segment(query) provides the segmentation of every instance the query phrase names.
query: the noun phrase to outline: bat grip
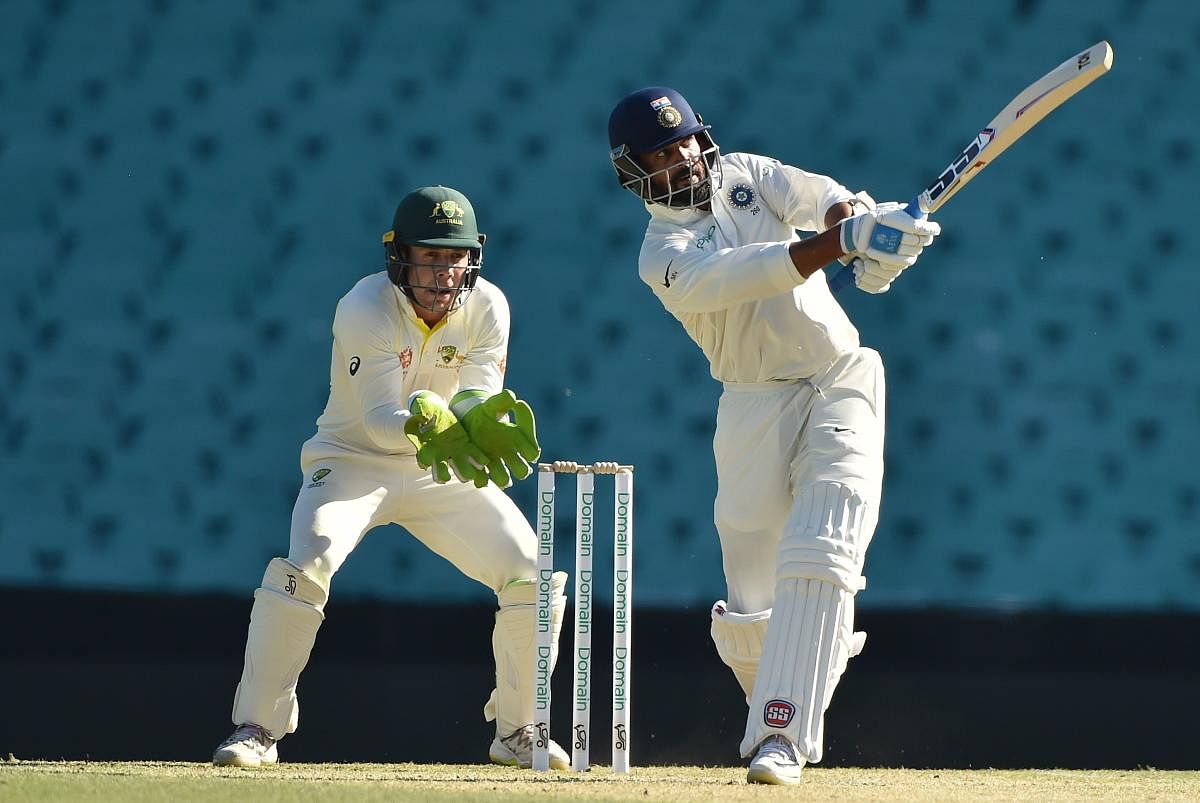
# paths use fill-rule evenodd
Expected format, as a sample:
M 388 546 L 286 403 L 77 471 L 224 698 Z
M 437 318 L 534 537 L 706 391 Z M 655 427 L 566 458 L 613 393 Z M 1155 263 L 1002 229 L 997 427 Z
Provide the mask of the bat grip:
M 828 282 L 830 290 L 836 294 L 854 283 L 853 261 L 848 265 L 843 266 Z M 904 211 L 915 219 L 922 219 L 926 217 L 926 213 L 921 208 L 919 202 L 919 196 L 915 196 L 906 206 Z
M 842 267 L 828 282 L 830 290 L 835 294 L 840 292 L 854 282 L 853 263 Z

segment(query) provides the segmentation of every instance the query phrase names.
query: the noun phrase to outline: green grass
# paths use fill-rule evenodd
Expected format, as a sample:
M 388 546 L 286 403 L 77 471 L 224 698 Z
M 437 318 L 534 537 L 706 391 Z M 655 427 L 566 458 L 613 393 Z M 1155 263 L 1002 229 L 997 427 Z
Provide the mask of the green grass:
M 346 764 L 285 764 L 254 770 L 216 768 L 207 764 L 151 762 L 48 762 L 11 760 L 0 763 L 0 800 L 13 803 L 20 801 L 226 801 L 233 803 L 300 800 L 339 803 L 343 801 L 525 801 L 529 800 L 604 801 L 733 801 L 774 799 L 828 801 L 993 801 L 1200 800 L 1200 772 L 1155 771 L 977 770 L 939 770 L 807 768 L 803 784 L 789 789 L 746 785 L 741 768 L 635 767 L 630 776 L 616 776 L 601 766 L 586 774 L 555 772 L 546 774 L 489 765 Z

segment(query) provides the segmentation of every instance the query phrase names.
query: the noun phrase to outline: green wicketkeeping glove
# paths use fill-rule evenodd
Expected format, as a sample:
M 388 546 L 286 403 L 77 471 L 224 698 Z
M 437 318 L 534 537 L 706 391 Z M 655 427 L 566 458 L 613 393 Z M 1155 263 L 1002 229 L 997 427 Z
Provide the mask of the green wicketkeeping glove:
M 537 460 L 541 452 L 537 441 L 534 415 L 529 405 L 506 389 L 488 398 L 481 390 L 465 390 L 455 395 L 451 405 L 471 440 L 485 455 L 488 475 L 497 486 L 504 488 L 511 484 L 510 475 L 517 480 L 525 479 L 533 471 L 530 463 Z
M 409 399 L 410 418 L 405 423 L 404 432 L 417 449 L 417 460 L 419 467 L 431 469 L 431 477 L 438 483 L 450 482 L 451 469 L 461 482 L 472 482 L 478 487 L 484 487 L 488 481 L 486 466 L 488 460 L 484 453 L 475 445 L 442 398 L 431 391 L 416 391 Z

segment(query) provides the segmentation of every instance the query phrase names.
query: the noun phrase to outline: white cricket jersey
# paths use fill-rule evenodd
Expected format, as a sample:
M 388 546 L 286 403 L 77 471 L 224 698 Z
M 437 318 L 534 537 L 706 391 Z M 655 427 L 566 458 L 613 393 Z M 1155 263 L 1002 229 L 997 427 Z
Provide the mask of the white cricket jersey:
M 651 215 L 639 259 L 640 276 L 708 357 L 713 378 L 723 382 L 750 383 L 811 377 L 843 354 L 859 345 L 858 333 L 828 288 L 822 270 L 803 280 L 788 255 L 788 243 L 800 239 L 795 230 L 823 232 L 825 212 L 834 204 L 851 199 L 854 194 L 833 180 L 754 154 L 734 153 L 722 155 L 723 185 L 712 197 L 712 212 L 671 209 L 659 204 L 646 204 Z
M 489 396 L 502 390 L 510 323 L 509 304 L 500 289 L 480 276 L 464 304 L 430 329 L 416 314 L 408 298 L 391 282 L 385 271 L 364 277 L 340 300 L 334 317 L 330 393 L 325 410 L 316 422 L 318 431 L 303 447 L 304 460 L 355 453 L 378 454 L 415 454 L 414 448 L 403 432 L 409 395 L 418 390 L 432 390 L 448 401 L 461 388 L 483 389 Z

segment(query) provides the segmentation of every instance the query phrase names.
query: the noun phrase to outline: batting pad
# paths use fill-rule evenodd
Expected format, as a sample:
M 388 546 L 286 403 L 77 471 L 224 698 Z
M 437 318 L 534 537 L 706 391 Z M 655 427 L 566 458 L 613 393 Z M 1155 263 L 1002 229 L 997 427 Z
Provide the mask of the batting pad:
M 711 614 L 712 620 L 710 632 L 720 658 L 733 672 L 749 703 L 751 698 L 772 610 L 746 614 L 729 611 L 723 599 L 713 605 Z
M 848 661 L 862 649 L 866 634 L 853 633 L 854 594 L 866 584 L 861 572 L 863 542 L 869 540 L 867 505 L 850 486 L 831 482 L 805 487 L 798 496 L 781 542 L 771 623 L 765 637 L 759 672 L 750 703 L 745 737 L 741 745 L 742 756 L 751 756 L 763 739 L 775 734 L 785 735 L 809 763 L 819 762 L 822 756 L 824 715 Z
M 535 691 L 535 638 L 537 581 L 530 579 L 511 582 L 498 593 L 499 608 L 493 632 L 493 647 L 496 665 L 496 685 L 484 707 L 485 721 L 497 721 L 497 734 L 504 736 L 533 722 Z M 548 674 L 552 674 L 558 655 L 558 640 L 566 603 L 565 589 L 568 577 L 565 572 L 556 572 L 551 576 L 552 648 L 548 661 Z
M 307 663 L 323 618 L 323 608 L 328 598 L 327 590 L 285 558 L 275 558 L 269 563 L 260 588 L 255 591 L 247 640 L 243 673 L 235 694 L 232 716 L 235 725 L 255 722 L 277 739 L 296 730 L 298 723 L 298 704 L 296 689 L 299 675 Z

